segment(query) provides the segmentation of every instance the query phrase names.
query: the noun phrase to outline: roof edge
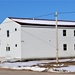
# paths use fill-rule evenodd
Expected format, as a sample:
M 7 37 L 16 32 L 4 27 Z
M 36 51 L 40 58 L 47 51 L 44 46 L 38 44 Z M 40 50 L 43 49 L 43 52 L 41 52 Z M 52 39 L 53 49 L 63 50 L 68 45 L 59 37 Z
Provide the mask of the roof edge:
M 14 17 L 9 17 L 7 18 L 14 19 L 21 19 L 32 20 L 41 20 L 50 21 L 54 21 L 56 20 L 50 19 L 45 19 L 33 18 L 26 18 Z M 57 21 L 68 22 L 75 22 L 75 21 L 69 20 L 59 20 Z

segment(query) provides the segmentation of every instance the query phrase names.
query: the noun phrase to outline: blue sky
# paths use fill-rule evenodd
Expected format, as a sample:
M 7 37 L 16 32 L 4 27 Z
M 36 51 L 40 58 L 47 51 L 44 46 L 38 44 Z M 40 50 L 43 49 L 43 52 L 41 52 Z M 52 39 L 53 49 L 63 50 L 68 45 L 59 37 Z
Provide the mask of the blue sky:
M 45 15 L 43 14 L 55 13 L 56 11 L 61 12 L 70 12 L 75 11 L 75 0 L 0 0 L 0 23 L 7 17 L 16 17 L 27 18 L 31 18 L 36 17 L 37 18 L 36 16 Z M 61 20 L 75 20 L 75 13 L 71 13 L 67 14 L 58 14 L 58 19 Z M 55 19 L 55 18 L 54 14 L 52 15 L 51 15 L 39 17 L 38 18 L 49 19 Z

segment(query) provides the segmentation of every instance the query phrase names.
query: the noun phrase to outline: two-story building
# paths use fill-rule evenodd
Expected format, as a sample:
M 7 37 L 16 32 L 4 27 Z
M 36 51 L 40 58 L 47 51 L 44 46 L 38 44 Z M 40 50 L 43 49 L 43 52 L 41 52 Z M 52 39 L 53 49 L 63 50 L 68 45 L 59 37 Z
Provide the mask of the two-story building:
M 56 27 L 56 21 L 54 20 L 37 19 L 25 18 L 19 18 L 10 17 L 6 18 L 1 24 L 0 27 L 0 57 L 6 59 L 8 58 L 13 59 L 35 59 L 56 58 L 56 30 L 55 25 Z M 60 58 L 71 57 L 75 57 L 75 21 L 65 21 L 59 20 L 58 23 L 58 57 Z

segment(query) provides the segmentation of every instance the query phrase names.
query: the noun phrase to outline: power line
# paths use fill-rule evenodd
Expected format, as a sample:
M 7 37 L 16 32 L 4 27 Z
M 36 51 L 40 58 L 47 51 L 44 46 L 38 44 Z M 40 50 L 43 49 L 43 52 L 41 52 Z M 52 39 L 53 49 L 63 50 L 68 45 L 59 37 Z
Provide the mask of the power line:
M 33 18 L 37 18 L 45 16 L 47 16 L 55 14 L 56 13 L 48 13 L 50 14 L 46 14 L 38 16 L 33 17 Z
M 33 18 L 37 18 L 45 16 L 53 15 L 54 14 L 55 16 L 55 13 L 48 13 L 50 14 L 39 15 L 41 16 L 36 16 Z M 70 11 L 72 12 L 58 12 L 58 14 L 70 14 L 75 13 L 75 11 Z
M 52 15 L 55 13 L 48 13 L 50 14 L 46 14 L 38 16 L 32 17 L 33 21 L 36 17 L 37 18 L 45 16 Z M 10 21 L 2 23 L 2 24 L 6 23 L 9 23 L 13 21 L 14 20 Z M 20 21 L 24 21 L 22 20 L 24 19 L 20 20 Z M 15 22 L 16 21 L 14 21 L 14 22 Z
M 47 14 L 41 15 L 33 17 L 32 16 L 33 21 L 36 17 L 36 19 L 44 16 L 55 15 L 55 13 L 51 13 Z M 58 12 L 59 15 L 64 14 L 71 14 L 75 13 L 75 11 L 70 11 L 72 12 Z M 2 23 L 3 24 L 13 22 L 13 21 L 14 20 L 10 21 Z M 24 21 L 22 20 L 24 19 L 20 20 L 20 21 Z M 15 22 L 16 21 L 14 21 L 14 22 Z
M 75 11 L 70 11 L 72 12 L 58 12 L 58 14 L 70 14 L 75 13 Z

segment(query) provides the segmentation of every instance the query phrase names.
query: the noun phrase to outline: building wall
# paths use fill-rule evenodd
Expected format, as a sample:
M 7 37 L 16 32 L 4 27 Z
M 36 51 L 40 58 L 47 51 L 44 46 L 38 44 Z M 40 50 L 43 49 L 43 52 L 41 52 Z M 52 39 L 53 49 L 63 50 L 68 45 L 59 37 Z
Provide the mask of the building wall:
M 59 57 L 75 57 L 75 48 L 74 50 L 75 39 L 74 32 L 75 28 L 73 26 L 72 28 L 70 27 L 68 28 L 60 28 L 58 34 L 59 38 L 58 36 L 59 42 L 58 40 L 59 46 Z M 63 49 L 63 44 L 67 44 L 67 50 L 65 52 Z M 66 30 L 66 36 L 63 36 L 63 30 Z
M 21 58 L 21 34 L 20 25 L 19 25 L 11 20 L 7 18 L 8 19 L 4 19 L 6 20 L 0 25 L 0 57 L 5 57 L 6 59 L 9 58 Z M 8 51 L 7 52 L 6 47 L 10 47 L 10 51 Z M 7 37 L 7 30 L 9 30 L 9 37 Z M 15 47 L 15 44 L 17 44 L 17 47 Z M 15 32 L 15 27 L 17 29 Z
M 41 27 L 36 26 L 38 27 L 34 26 L 25 26 L 27 25 L 20 27 L 22 26 L 17 23 L 7 18 L 0 26 L 0 57 L 11 58 L 18 58 L 31 59 L 35 58 L 33 59 L 38 58 L 55 58 L 56 56 L 56 32 L 55 27 L 45 27 L 41 26 Z M 74 32 L 75 28 L 74 27 L 70 27 L 64 28 L 66 27 L 60 27 L 58 30 L 58 56 L 61 57 L 75 57 L 75 48 L 74 50 L 75 39 Z M 63 49 L 63 44 L 67 44 L 67 49 L 65 52 Z M 63 36 L 63 30 L 66 30 L 66 36 Z M 10 47 L 10 51 L 6 51 L 6 47 Z M 7 30 L 9 30 L 9 37 L 7 37 Z M 18 30 L 16 31 L 15 32 L 15 27 Z M 17 47 L 14 46 L 17 44 Z
M 21 41 L 22 45 L 21 43 L 22 49 L 21 48 L 22 51 L 22 58 L 55 58 L 56 56 L 56 32 L 55 28 L 45 28 L 31 27 L 22 27 L 21 30 L 21 37 L 22 35 Z M 58 56 L 61 57 L 75 57 L 75 52 L 74 48 L 75 40 L 74 32 L 75 28 L 59 28 L 58 31 Z M 67 49 L 65 52 L 63 49 L 63 44 L 67 44 Z M 63 30 L 66 30 L 66 36 L 63 36 Z
M 56 56 L 55 53 L 56 53 L 55 50 L 55 39 L 56 41 L 55 36 L 55 29 L 53 28 L 54 29 L 50 28 L 45 28 L 31 27 L 22 27 L 21 29 L 21 33 L 22 39 L 21 37 L 22 41 L 21 43 L 23 44 L 21 45 L 22 47 L 21 51 L 22 49 L 22 58 L 44 58 L 55 57 Z

